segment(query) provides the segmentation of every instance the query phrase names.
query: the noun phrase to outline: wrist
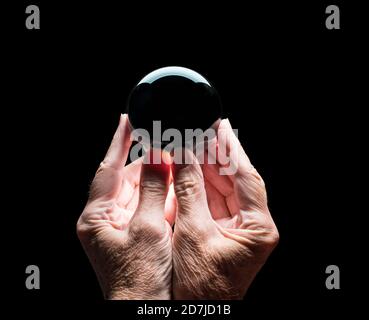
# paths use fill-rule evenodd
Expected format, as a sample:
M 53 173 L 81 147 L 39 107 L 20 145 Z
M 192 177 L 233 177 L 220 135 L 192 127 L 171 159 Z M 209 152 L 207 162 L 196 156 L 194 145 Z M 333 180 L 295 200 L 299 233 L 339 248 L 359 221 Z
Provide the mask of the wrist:
M 150 292 L 145 292 L 137 290 L 131 291 L 133 290 L 121 289 L 119 290 L 110 290 L 104 293 L 104 299 L 109 300 L 169 300 L 171 299 L 171 295 L 170 290 L 168 290 L 161 292 L 157 292 L 154 290 Z

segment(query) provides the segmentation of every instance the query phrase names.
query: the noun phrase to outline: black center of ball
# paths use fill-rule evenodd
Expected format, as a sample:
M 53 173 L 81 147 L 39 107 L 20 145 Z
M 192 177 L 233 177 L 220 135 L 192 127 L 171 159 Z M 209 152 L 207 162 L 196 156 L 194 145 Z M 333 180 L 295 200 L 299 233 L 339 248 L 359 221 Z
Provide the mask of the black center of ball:
M 222 109 L 220 99 L 216 90 L 206 79 L 199 74 L 187 68 L 175 67 L 169 67 L 156 70 L 144 77 L 132 91 L 129 97 L 128 104 L 128 114 L 131 125 L 135 129 L 145 129 L 153 140 L 153 121 L 160 121 L 161 131 L 163 132 L 168 129 L 176 129 L 180 131 L 185 143 L 185 129 L 200 129 L 204 131 L 211 127 L 221 116 Z M 162 143 L 163 148 L 167 143 Z

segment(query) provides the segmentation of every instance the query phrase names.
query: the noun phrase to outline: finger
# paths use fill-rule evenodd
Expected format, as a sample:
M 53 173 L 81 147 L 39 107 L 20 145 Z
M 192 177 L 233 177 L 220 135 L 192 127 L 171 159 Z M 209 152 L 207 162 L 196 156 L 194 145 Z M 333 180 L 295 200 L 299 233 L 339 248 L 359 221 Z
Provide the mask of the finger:
M 133 210 L 134 212 L 136 208 L 138 203 L 138 188 L 140 179 L 140 175 L 143 159 L 143 157 L 141 157 L 130 164 L 125 166 L 122 172 L 124 178 L 123 179 L 121 188 L 116 200 L 118 205 L 123 208 L 130 209 L 134 208 Z
M 104 160 L 103 161 L 104 165 L 119 170 L 124 167 L 127 160 L 129 149 L 132 142 L 130 138 L 130 132 L 131 134 L 130 126 L 128 120 L 127 114 L 123 114 L 120 118 L 120 122 Z
M 121 115 L 119 125 L 116 131 L 108 151 L 105 157 L 96 173 L 95 177 L 91 185 L 89 201 L 100 199 L 108 200 L 115 199 L 118 195 L 120 191 L 122 182 L 122 170 L 124 167 L 128 154 L 131 143 L 130 134 L 130 130 L 127 115 Z
M 217 220 L 223 218 L 227 218 L 231 217 L 230 213 L 227 206 L 226 199 L 212 184 L 209 180 L 205 179 L 205 187 L 207 196 L 207 200 L 210 211 L 213 218 L 213 219 Z
M 232 173 L 246 174 L 254 168 L 236 136 L 230 123 L 228 119 L 223 119 L 220 124 L 218 128 L 218 150 L 217 159 L 221 166 L 230 165 L 228 166 L 233 167 L 237 170 Z
M 228 119 L 226 119 L 221 121 L 218 130 L 218 156 L 221 152 L 224 160 L 225 151 L 228 155 L 229 166 L 235 168 L 234 177 L 234 184 L 235 190 L 241 210 L 258 210 L 267 211 L 267 205 L 266 192 L 263 180 L 253 166 L 233 131 L 230 123 Z
M 170 171 L 170 164 L 166 163 L 164 158 L 169 155 L 159 149 L 150 149 L 145 155 L 141 171 L 139 195 L 139 202 L 134 218 L 143 218 L 144 220 L 157 221 L 164 220 L 164 213 L 165 203 L 169 187 Z M 159 163 L 154 163 L 153 159 L 160 159 Z
M 204 161 L 204 164 L 201 165 L 204 177 L 210 182 L 215 189 L 217 189 L 222 196 L 226 197 L 233 193 L 233 183 L 229 176 L 225 175 L 220 175 L 220 167 L 218 163 L 212 164 L 207 163 L 209 162 Z
M 187 149 L 182 149 L 182 163 L 178 163 L 175 159 L 172 165 L 172 170 L 174 185 L 174 189 L 177 199 L 178 211 L 177 220 L 187 219 L 199 222 L 199 220 L 211 220 L 211 215 L 207 203 L 206 193 L 204 185 L 204 180 L 201 168 L 193 152 Z

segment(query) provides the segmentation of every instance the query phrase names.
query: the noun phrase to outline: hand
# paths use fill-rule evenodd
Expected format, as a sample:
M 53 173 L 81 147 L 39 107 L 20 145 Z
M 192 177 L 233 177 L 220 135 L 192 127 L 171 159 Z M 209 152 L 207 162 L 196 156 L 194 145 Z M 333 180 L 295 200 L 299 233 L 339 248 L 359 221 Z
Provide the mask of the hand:
M 90 197 L 82 214 L 77 224 L 77 233 L 95 271 L 106 299 L 170 299 L 171 295 L 172 269 L 172 247 L 171 243 L 172 229 L 170 225 L 173 221 L 175 212 L 175 200 L 173 192 L 168 195 L 170 172 L 170 165 L 143 164 L 142 157 L 127 166 L 125 165 L 131 143 L 129 126 L 127 116 L 123 115 L 110 147 L 104 160 L 101 164 L 91 185 Z M 147 158 L 152 155 L 152 151 L 145 154 Z
M 217 164 L 204 164 L 201 168 L 192 152 L 186 150 L 188 159 L 192 158 L 194 165 L 173 165 L 172 170 L 178 206 L 173 237 L 173 295 L 175 299 L 241 299 L 244 295 L 256 275 L 277 243 L 279 238 L 278 232 L 268 209 L 266 192 L 263 180 L 252 165 L 233 132 L 230 132 L 230 139 L 219 136 L 218 145 L 225 144 L 228 150 L 232 146 L 238 147 L 238 158 L 230 158 L 238 168 L 236 174 L 228 176 L 219 174 L 220 165 L 217 155 Z M 223 120 L 220 124 L 218 130 L 232 130 L 229 120 Z

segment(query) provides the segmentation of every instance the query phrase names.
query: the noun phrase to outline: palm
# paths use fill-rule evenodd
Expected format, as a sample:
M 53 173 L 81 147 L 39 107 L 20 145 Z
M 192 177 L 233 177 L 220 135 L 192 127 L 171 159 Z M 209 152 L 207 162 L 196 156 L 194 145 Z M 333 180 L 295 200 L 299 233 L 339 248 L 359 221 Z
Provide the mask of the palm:
M 221 227 L 228 228 L 236 228 L 238 219 L 240 212 L 238 201 L 236 197 L 232 179 L 228 176 L 219 175 L 220 166 L 217 164 L 203 164 L 202 168 L 205 182 L 205 186 L 209 208 L 213 218 Z
M 102 229 L 122 231 L 126 228 L 136 209 L 138 203 L 139 181 L 140 170 L 142 163 L 142 159 L 137 160 L 124 168 L 118 175 L 116 169 L 102 164 L 96 174 L 91 190 L 90 199 L 94 199 L 87 206 L 85 210 L 87 212 L 83 217 L 90 227 L 95 230 Z M 109 195 L 108 199 L 97 197 L 104 192 L 108 191 Z
M 207 161 L 201 166 L 204 178 L 208 205 L 212 217 L 219 227 L 229 235 L 233 235 L 230 238 L 245 245 L 253 251 L 256 251 L 259 243 L 263 243 L 266 237 L 269 237 L 270 229 L 273 229 L 274 224 L 269 212 L 267 204 L 266 190 L 263 180 L 254 168 L 239 142 L 232 134 L 227 140 L 221 135 L 210 143 L 210 148 L 217 144 L 217 150 L 215 160 L 213 156 L 205 152 L 204 158 L 208 159 L 212 158 L 212 164 Z M 227 145 L 227 151 L 231 148 L 237 148 L 238 156 L 237 170 L 234 174 L 226 175 L 221 175 L 220 173 L 222 166 L 219 160 L 219 144 Z M 231 130 L 231 126 L 223 121 L 217 130 Z
M 125 231 L 133 215 L 137 208 L 139 201 L 140 174 L 142 165 L 143 158 L 139 158 L 122 169 L 122 176 L 111 174 L 109 179 L 104 179 L 103 184 L 98 184 L 100 188 L 108 189 L 113 195 L 109 202 L 103 201 L 97 201 L 93 203 L 91 208 L 94 213 L 91 217 L 91 222 L 97 229 L 101 226 L 107 226 L 119 231 Z M 171 224 L 173 223 L 176 208 L 175 197 L 171 186 L 169 191 L 165 207 L 165 211 L 166 223 Z M 116 170 L 113 168 L 105 168 L 105 172 L 108 170 Z M 98 172 L 95 179 L 99 179 L 99 172 Z M 97 192 L 101 192 L 99 189 Z
M 238 180 L 233 176 L 219 175 L 220 166 L 217 164 L 204 164 L 202 167 L 205 183 L 205 187 L 208 205 L 213 220 L 225 231 L 233 236 L 229 237 L 237 242 L 241 243 L 249 249 L 255 254 L 258 250 L 259 245 L 269 234 L 269 226 L 271 226 L 272 220 L 266 202 L 266 194 L 264 184 L 254 168 L 250 170 L 247 181 Z M 254 199 L 262 199 L 263 204 L 259 206 L 255 206 L 251 205 L 241 208 L 240 203 L 247 203 Z M 239 189 L 244 190 L 240 193 Z
M 142 163 L 142 158 L 141 158 L 131 163 L 122 170 L 123 178 L 120 185 L 120 189 L 115 199 L 115 203 L 113 212 L 111 218 L 114 222 L 114 227 L 120 230 L 125 230 L 129 223 L 134 213 L 137 208 L 139 196 L 139 184 L 140 174 Z

